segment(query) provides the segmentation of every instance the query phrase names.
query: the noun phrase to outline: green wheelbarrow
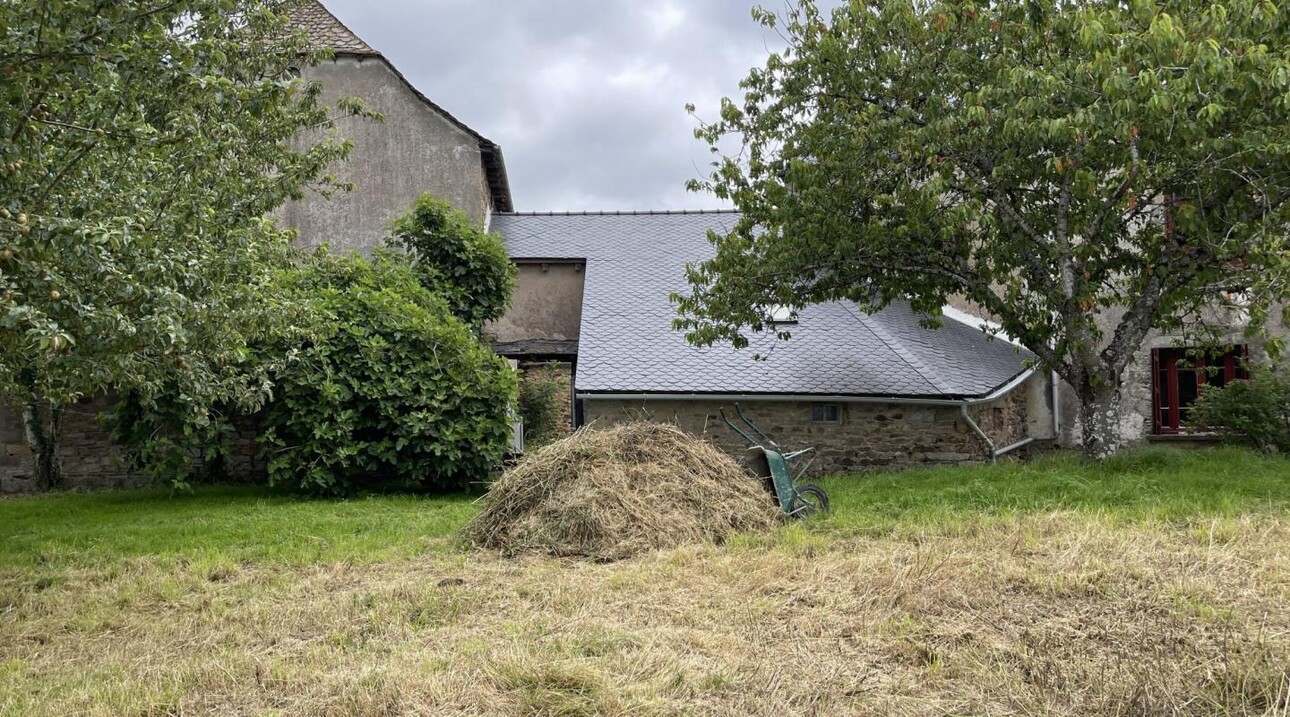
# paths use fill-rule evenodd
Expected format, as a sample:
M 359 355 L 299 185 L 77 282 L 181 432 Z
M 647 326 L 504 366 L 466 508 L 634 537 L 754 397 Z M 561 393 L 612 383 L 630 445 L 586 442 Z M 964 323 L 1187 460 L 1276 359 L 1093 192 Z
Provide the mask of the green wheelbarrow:
M 814 455 L 798 470 L 795 478 L 790 467 L 790 462 L 802 459 L 814 453 L 814 447 L 807 448 L 787 453 L 755 425 L 743 412 L 739 404 L 735 402 L 734 410 L 739 420 L 747 427 L 747 432 L 731 421 L 722 406 L 718 411 L 723 422 L 749 444 L 748 455 L 753 472 L 763 479 L 786 516 L 797 518 L 802 518 L 829 511 L 829 501 L 827 493 L 819 486 L 797 483 L 814 461 Z

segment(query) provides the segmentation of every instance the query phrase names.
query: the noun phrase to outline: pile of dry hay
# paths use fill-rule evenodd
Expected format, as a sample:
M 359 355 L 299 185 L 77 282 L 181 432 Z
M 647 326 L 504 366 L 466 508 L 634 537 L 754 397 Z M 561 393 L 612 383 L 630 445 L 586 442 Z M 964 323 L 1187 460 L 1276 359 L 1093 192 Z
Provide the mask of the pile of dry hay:
M 631 423 L 604 429 L 584 429 L 529 454 L 497 481 L 483 500 L 482 511 L 463 528 L 463 536 L 472 544 L 511 555 L 530 553 L 618 560 L 649 550 L 699 542 L 721 542 L 732 533 L 768 530 L 779 523 L 778 510 L 760 480 L 743 471 L 735 461 L 706 442 L 667 424 Z

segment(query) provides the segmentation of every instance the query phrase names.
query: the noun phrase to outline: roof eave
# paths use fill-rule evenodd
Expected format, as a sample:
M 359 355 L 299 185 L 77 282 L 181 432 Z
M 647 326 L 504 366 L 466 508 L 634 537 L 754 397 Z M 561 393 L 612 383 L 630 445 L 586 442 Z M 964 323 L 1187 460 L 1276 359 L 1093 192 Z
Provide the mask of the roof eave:
M 492 199 L 494 211 L 499 212 L 513 212 L 513 200 L 503 154 L 500 146 L 493 142 L 475 133 L 479 138 L 480 150 L 486 179 Z
M 837 394 L 754 392 L 746 393 L 712 392 L 626 391 L 577 390 L 576 398 L 584 400 L 698 400 L 719 401 L 754 400 L 778 402 L 801 401 L 843 403 L 881 403 L 910 405 L 967 406 L 993 402 L 1009 394 L 1028 380 L 1037 372 L 1037 368 L 1028 368 L 992 390 L 982 394 L 912 395 Z

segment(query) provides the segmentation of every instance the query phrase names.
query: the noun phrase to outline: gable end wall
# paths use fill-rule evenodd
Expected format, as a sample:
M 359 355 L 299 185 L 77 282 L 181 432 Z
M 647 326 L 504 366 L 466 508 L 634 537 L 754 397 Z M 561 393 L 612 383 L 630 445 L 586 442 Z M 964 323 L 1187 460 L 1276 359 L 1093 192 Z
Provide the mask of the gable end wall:
M 361 97 L 370 108 L 384 114 L 384 122 L 353 118 L 339 120 L 335 131 L 355 144 L 349 159 L 332 170 L 340 180 L 354 183 L 354 191 L 326 198 L 314 192 L 278 211 L 283 223 L 300 231 L 296 244 L 309 249 L 326 242 L 335 250 L 355 250 L 367 252 L 381 244 L 389 221 L 407 212 L 415 200 L 426 191 L 450 202 L 482 226 L 492 206 L 478 139 L 457 126 L 421 99 L 383 58 L 342 56 L 302 70 L 303 79 L 323 83 L 323 101 L 332 106 L 338 97 Z

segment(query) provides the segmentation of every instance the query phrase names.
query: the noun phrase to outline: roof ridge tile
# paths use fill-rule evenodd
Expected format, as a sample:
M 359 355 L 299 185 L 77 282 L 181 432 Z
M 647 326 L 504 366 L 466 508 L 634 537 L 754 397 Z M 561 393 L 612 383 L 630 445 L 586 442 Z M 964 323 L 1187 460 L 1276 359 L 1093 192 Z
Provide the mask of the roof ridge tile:
M 871 321 L 862 313 L 857 314 L 844 304 L 842 305 L 879 339 L 929 384 L 946 395 L 955 393 L 954 389 L 942 380 L 918 357 L 917 353 L 906 346 L 896 336 L 889 332 L 876 321 Z

